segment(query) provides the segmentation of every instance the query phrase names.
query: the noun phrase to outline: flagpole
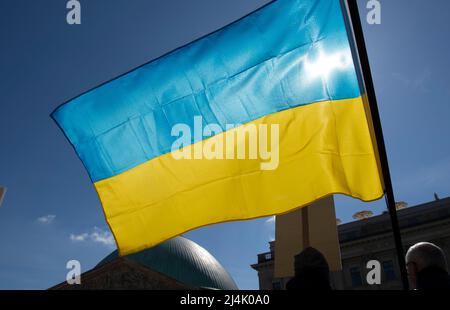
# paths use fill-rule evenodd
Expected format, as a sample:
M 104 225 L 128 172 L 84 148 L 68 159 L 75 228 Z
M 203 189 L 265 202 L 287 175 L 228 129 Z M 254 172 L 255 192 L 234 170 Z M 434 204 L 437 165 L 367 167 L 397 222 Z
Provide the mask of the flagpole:
M 409 290 L 409 285 L 405 259 L 400 230 L 398 220 L 393 189 L 387 155 L 379 113 L 378 109 L 376 96 L 367 52 L 358 7 L 357 0 L 346 0 L 350 21 L 348 21 L 352 28 L 355 46 L 352 47 L 357 49 L 361 71 L 360 79 L 363 80 L 370 110 L 378 151 L 379 157 L 384 183 L 386 204 L 390 215 L 395 245 L 398 258 L 399 267 L 404 290 Z

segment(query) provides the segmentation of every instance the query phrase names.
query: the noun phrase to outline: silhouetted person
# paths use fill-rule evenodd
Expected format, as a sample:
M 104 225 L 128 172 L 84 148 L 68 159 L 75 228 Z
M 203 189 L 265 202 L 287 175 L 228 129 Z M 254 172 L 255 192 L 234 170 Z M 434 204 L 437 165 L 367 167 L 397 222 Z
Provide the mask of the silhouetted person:
M 295 256 L 295 260 L 294 264 L 295 268 L 295 277 L 290 280 L 286 285 L 286 290 L 331 290 L 329 275 L 329 266 L 323 254 L 314 248 L 308 247 L 299 254 Z
M 445 256 L 442 249 L 431 243 L 426 242 L 422 242 L 414 245 L 415 246 L 410 247 L 406 255 L 406 261 L 411 289 L 424 290 L 431 290 L 450 289 L 450 275 L 449 277 Z

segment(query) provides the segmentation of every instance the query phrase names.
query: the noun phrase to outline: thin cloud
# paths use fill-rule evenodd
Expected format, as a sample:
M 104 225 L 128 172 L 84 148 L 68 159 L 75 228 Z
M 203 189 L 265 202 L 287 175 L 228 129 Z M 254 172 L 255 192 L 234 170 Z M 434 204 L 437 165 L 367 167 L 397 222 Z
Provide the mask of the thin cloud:
M 77 242 L 79 242 L 87 240 L 87 239 L 89 235 L 87 233 L 83 233 L 81 234 L 77 234 L 79 235 L 73 234 L 70 235 L 70 240 Z
M 95 227 L 93 232 L 91 233 L 90 237 L 93 242 L 99 243 L 109 246 L 116 244 L 113 236 L 109 231 L 105 231 L 97 227 Z
M 415 76 L 408 76 L 404 74 L 396 72 L 392 73 L 392 77 L 398 82 L 404 86 L 404 87 L 409 88 L 423 92 L 427 92 L 429 91 L 428 84 L 432 77 L 432 72 L 430 68 L 427 67 L 423 69 L 421 73 Z
M 87 241 L 104 245 L 110 247 L 112 247 L 115 243 L 114 237 L 113 236 L 110 232 L 97 227 L 94 227 L 90 232 L 86 232 L 79 234 L 70 234 L 70 240 L 74 242 L 87 242 Z
M 46 225 L 50 224 L 55 220 L 56 216 L 56 215 L 49 214 L 49 215 L 42 216 L 37 218 L 37 222 L 41 223 L 42 224 L 46 224 Z

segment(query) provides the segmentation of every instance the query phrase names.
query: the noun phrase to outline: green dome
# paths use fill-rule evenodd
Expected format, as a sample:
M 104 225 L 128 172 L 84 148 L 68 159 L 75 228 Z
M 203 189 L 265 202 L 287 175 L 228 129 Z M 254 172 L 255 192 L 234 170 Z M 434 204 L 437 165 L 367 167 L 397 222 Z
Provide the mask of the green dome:
M 198 287 L 204 287 L 228 290 L 236 290 L 238 288 L 234 281 L 224 268 L 209 252 L 199 245 L 194 242 L 183 237 L 175 237 L 156 246 L 127 256 L 126 257 L 151 269 L 171 277 L 182 283 Z M 118 252 L 116 250 L 103 259 L 97 266 L 110 262 L 118 257 Z

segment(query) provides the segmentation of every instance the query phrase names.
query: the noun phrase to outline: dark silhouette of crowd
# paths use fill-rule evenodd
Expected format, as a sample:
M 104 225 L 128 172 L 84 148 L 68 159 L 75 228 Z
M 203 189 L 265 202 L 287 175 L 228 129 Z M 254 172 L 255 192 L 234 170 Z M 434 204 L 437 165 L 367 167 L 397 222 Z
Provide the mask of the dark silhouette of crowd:
M 410 285 L 410 289 L 417 290 L 446 290 L 450 289 L 450 277 L 446 260 L 445 255 L 441 248 L 429 242 L 420 242 L 410 247 L 406 255 L 406 261 Z M 323 254 L 315 248 L 308 247 L 294 257 L 295 276 L 286 284 L 286 290 L 314 290 L 329 291 L 332 289 L 330 283 L 330 271 L 329 266 Z

